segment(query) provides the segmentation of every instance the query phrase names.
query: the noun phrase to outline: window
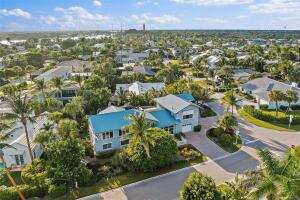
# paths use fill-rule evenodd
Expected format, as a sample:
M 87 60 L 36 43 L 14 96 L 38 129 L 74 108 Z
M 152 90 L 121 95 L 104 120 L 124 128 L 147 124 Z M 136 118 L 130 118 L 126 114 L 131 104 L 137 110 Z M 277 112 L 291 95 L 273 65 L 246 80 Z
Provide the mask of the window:
M 129 139 L 125 139 L 127 140 L 122 140 L 121 142 L 121 146 L 124 146 L 129 144 Z
M 110 149 L 112 148 L 112 143 L 108 143 L 103 145 L 103 150 Z
M 15 155 L 16 166 L 17 165 L 24 165 L 24 159 L 23 155 Z
M 183 115 L 183 119 L 189 119 L 193 118 L 193 115 L 191 114 L 187 114 L 189 115 Z
M 174 126 L 169 126 L 162 128 L 166 131 L 170 132 L 172 135 L 174 132 Z
M 113 138 L 113 131 L 108 131 L 110 132 L 99 133 L 101 134 L 96 135 L 96 140 L 104 140 L 109 138 Z
M 119 136 L 121 137 L 129 132 L 126 128 L 126 130 L 124 129 L 120 129 L 119 132 Z

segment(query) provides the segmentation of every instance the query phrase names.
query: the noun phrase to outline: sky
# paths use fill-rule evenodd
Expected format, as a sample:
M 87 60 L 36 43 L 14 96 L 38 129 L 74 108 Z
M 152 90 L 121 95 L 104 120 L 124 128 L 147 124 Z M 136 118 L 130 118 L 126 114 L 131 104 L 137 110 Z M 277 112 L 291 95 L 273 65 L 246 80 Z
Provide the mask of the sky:
M 146 23 L 146 29 L 161 29 L 165 30 L 176 29 L 244 29 L 264 30 L 275 29 L 281 30 L 285 29 L 300 30 L 300 0 L 0 0 L 0 32 L 17 31 L 44 31 L 77 30 L 119 30 L 121 26 L 125 29 L 133 28 L 138 29 L 142 29 L 142 24 Z

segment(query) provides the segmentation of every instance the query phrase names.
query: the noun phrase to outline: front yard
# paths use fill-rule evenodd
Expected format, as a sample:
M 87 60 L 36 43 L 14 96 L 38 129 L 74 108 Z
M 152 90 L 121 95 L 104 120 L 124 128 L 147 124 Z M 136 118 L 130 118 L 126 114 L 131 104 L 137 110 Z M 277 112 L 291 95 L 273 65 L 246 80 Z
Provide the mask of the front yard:
M 198 152 L 201 155 L 194 159 L 184 158 L 181 154 L 184 147 L 179 147 L 178 151 L 178 155 L 175 161 L 172 165 L 165 167 L 159 169 L 153 172 L 142 173 L 134 172 L 127 172 L 107 178 L 102 177 L 95 185 L 88 187 L 82 187 L 77 189 L 74 193 L 70 194 L 67 198 L 72 199 L 83 197 L 113 189 L 132 183 L 144 180 L 153 177 L 167 173 L 173 171 L 198 164 L 207 161 L 207 157 L 205 157 L 202 153 Z M 191 149 L 196 150 L 192 146 Z M 48 200 L 48 197 L 44 198 Z

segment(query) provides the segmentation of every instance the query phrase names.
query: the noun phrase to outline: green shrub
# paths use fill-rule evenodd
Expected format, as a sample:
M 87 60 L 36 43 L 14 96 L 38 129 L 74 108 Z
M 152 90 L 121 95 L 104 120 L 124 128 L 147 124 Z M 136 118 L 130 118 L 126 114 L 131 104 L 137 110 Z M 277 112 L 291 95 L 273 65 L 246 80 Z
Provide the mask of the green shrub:
M 158 168 L 163 167 L 169 165 L 174 162 L 178 150 L 175 138 L 168 132 L 162 129 L 158 128 L 151 128 L 151 136 L 153 141 L 153 145 L 150 145 L 150 159 L 147 155 L 143 147 L 140 143 L 132 141 L 125 150 L 128 158 L 128 170 L 133 171 L 138 171 L 147 172 L 156 170 Z
M 44 191 L 39 188 L 35 186 L 23 185 L 18 185 L 18 186 L 20 190 L 26 198 L 39 197 L 41 197 L 45 195 L 45 191 Z M 14 187 L 0 186 L 0 199 L 3 200 L 19 200 L 19 197 Z
M 52 199 L 53 197 L 53 199 L 64 195 L 65 193 L 66 195 L 67 189 L 66 185 L 50 185 L 48 191 L 49 194 Z
M 219 137 L 224 134 L 224 132 L 223 128 L 219 127 L 215 128 L 214 128 L 212 132 L 212 136 L 215 137 Z
M 300 110 L 300 105 L 291 105 L 291 109 L 294 110 Z
M 232 144 L 233 140 L 232 136 L 231 136 L 228 134 L 222 134 L 219 138 L 220 143 L 224 146 L 230 146 Z
M 184 133 L 180 132 L 179 132 L 174 135 L 177 140 L 181 140 L 181 138 L 185 138 L 186 137 Z
M 103 159 L 113 157 L 115 155 L 116 151 L 117 150 L 107 150 L 109 151 L 105 151 L 103 152 L 97 153 L 96 157 L 99 159 Z
M 201 125 L 197 125 L 195 126 L 194 127 L 194 131 L 196 132 L 200 132 L 201 130 Z
M 189 159 L 193 160 L 202 156 L 202 154 L 192 149 L 188 152 L 188 155 Z
M 80 167 L 80 178 L 78 182 L 79 186 L 84 186 L 89 185 L 89 184 L 91 181 L 93 174 L 92 170 L 88 169 L 86 166 L 82 165 Z
M 259 107 L 260 109 L 264 110 L 268 109 L 269 105 L 265 104 L 260 104 Z

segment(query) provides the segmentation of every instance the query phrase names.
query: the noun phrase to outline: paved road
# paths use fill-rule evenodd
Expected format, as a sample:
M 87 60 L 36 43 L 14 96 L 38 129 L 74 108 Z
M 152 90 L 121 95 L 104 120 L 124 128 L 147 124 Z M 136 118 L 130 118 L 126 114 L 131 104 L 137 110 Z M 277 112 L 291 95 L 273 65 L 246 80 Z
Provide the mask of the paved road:
M 221 183 L 233 179 L 237 173 L 241 173 L 249 169 L 255 169 L 259 164 L 256 153 L 256 149 L 268 147 L 274 154 L 281 156 L 291 144 L 300 145 L 300 132 L 290 132 L 276 131 L 258 127 L 243 120 L 236 114 L 240 123 L 240 134 L 243 139 L 245 144 L 239 152 L 229 155 L 221 151 L 218 147 L 214 148 L 213 144 L 204 144 L 209 149 L 201 149 L 202 152 L 209 156 L 210 160 L 209 161 L 198 165 L 173 172 L 129 185 L 120 188 L 81 199 L 86 200 L 97 200 L 101 199 L 110 200 L 175 200 L 179 199 L 179 195 L 178 191 L 182 184 L 190 173 L 196 170 L 200 172 L 205 173 L 212 177 L 216 183 Z M 223 114 L 223 108 L 216 102 L 208 105 L 219 114 L 216 118 L 204 119 L 201 122 L 205 130 L 209 126 L 210 126 L 216 123 L 219 115 Z M 200 145 L 199 148 L 203 148 L 201 142 L 196 140 L 205 138 L 202 131 L 200 134 L 193 133 L 188 139 L 195 140 L 194 143 Z M 220 159 L 216 157 L 221 156 Z

